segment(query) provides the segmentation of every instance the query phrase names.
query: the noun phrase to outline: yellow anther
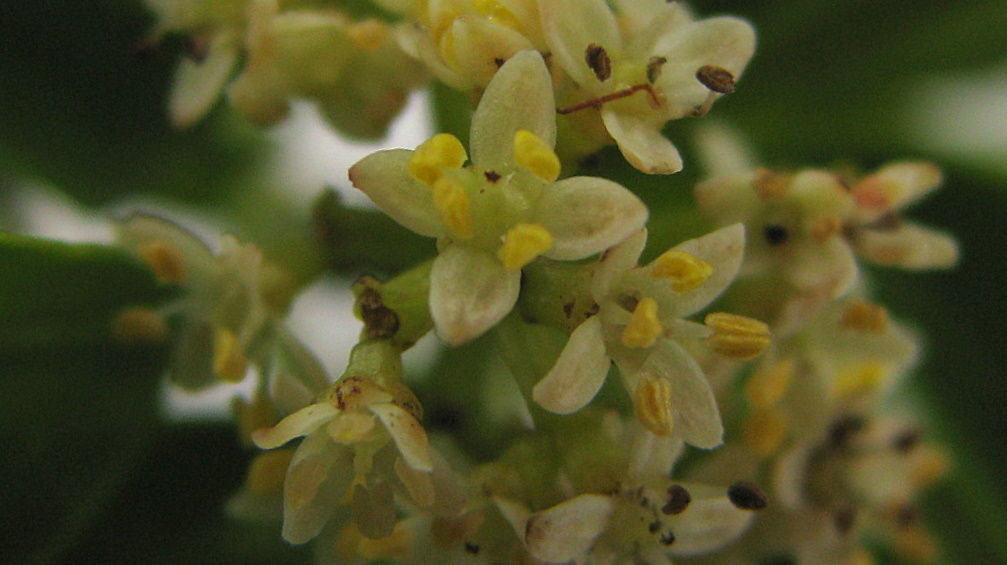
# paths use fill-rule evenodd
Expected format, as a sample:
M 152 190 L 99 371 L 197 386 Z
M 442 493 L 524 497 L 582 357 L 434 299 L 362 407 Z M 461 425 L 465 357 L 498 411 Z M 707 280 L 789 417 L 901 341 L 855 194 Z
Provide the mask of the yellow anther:
M 548 182 L 554 182 L 560 174 L 561 166 L 559 158 L 550 146 L 534 133 L 528 130 L 519 130 L 514 134 L 513 145 L 513 150 L 516 163 L 524 167 L 540 178 Z
M 294 454 L 294 449 L 277 449 L 258 454 L 251 464 L 245 483 L 246 488 L 252 493 L 262 495 L 278 494 L 282 492 L 287 469 Z
M 886 308 L 880 305 L 864 301 L 858 301 L 848 306 L 843 312 L 840 319 L 840 326 L 850 330 L 867 333 L 883 334 L 888 330 L 889 324 L 888 312 Z
M 513 12 L 508 9 L 495 0 L 475 0 L 475 7 L 477 12 L 481 15 L 494 22 L 523 33 L 523 27 L 520 21 Z
M 236 335 L 228 329 L 217 328 L 214 335 L 214 348 L 213 369 L 218 378 L 226 382 L 239 382 L 243 379 L 248 367 L 248 362 Z
M 152 269 L 159 283 L 170 284 L 181 284 L 188 278 L 188 266 L 178 248 L 166 242 L 160 241 L 153 241 L 142 245 L 139 251 L 140 258 Z
M 674 419 L 671 401 L 671 384 L 667 379 L 650 375 L 646 375 L 639 383 L 634 394 L 634 412 L 639 422 L 650 431 L 658 436 L 670 436 L 674 426 Z
M 412 176 L 418 180 L 427 184 L 432 184 L 442 176 L 444 169 L 453 169 L 461 167 L 467 159 L 466 151 L 460 141 L 453 135 L 440 132 L 416 148 L 409 162 L 409 169 Z
M 669 250 L 655 260 L 653 269 L 651 271 L 651 276 L 657 278 L 667 278 L 670 282 L 673 290 L 678 293 L 683 294 L 696 289 L 709 279 L 713 272 L 712 265 L 686 252 L 675 250 Z
M 129 344 L 152 344 L 164 342 L 169 336 L 169 326 L 162 315 L 150 309 L 142 307 L 128 307 L 121 310 L 112 321 L 111 332 L 118 339 Z
M 794 371 L 794 364 L 792 360 L 786 359 L 774 363 L 755 372 L 746 383 L 744 391 L 746 398 L 752 407 L 758 409 L 769 409 L 779 402 L 786 392 L 792 379 Z
M 778 409 L 755 410 L 744 424 L 744 443 L 759 456 L 766 457 L 776 452 L 785 439 L 788 429 L 787 421 Z
M 347 35 L 356 47 L 364 51 L 376 51 L 385 44 L 389 36 L 389 27 L 380 20 L 370 18 L 347 26 L 346 31 Z
M 498 250 L 498 256 L 507 270 L 512 271 L 521 269 L 550 248 L 553 242 L 553 237 L 543 226 L 536 224 L 522 224 L 512 227 L 505 236 L 503 243 Z
M 868 395 L 878 391 L 889 373 L 883 365 L 876 363 L 867 363 L 839 374 L 834 385 L 834 390 L 837 397 L 845 399 Z
M 434 205 L 440 213 L 443 222 L 454 236 L 461 239 L 467 239 L 473 237 L 473 225 L 471 211 L 471 203 L 465 186 L 455 178 L 444 176 L 434 182 L 432 188 Z
M 652 298 L 647 297 L 642 299 L 638 302 L 629 322 L 622 333 L 621 340 L 626 347 L 635 348 L 645 348 L 653 345 L 662 332 L 663 328 L 658 318 L 658 303 Z
M 714 333 L 707 339 L 707 343 L 716 353 L 732 359 L 741 360 L 751 359 L 759 355 L 770 344 L 771 336 L 768 326 L 760 321 L 743 316 L 725 313 L 711 313 L 705 319 L 705 323 Z

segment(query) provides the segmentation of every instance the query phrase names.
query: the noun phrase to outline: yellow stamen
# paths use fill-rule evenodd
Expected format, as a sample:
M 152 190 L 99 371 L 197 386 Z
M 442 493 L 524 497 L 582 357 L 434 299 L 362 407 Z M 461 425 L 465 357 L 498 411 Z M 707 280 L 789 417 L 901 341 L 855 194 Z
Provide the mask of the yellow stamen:
M 443 222 L 454 236 L 461 239 L 470 239 L 473 235 L 473 230 L 471 210 L 471 203 L 465 186 L 457 180 L 448 176 L 443 176 L 434 182 L 432 188 L 434 205 L 440 213 Z
M 548 182 L 554 182 L 560 174 L 561 166 L 559 158 L 550 146 L 534 133 L 528 130 L 519 130 L 514 134 L 513 147 L 515 160 L 517 164 L 526 168 L 538 177 Z
M 639 422 L 657 436 L 670 436 L 674 426 L 674 419 L 671 402 L 671 390 L 670 383 L 667 379 L 650 375 L 646 375 L 639 383 L 634 394 L 634 411 Z
M 744 391 L 746 398 L 753 408 L 760 409 L 767 409 L 777 404 L 786 392 L 794 373 L 794 364 L 792 360 L 786 359 L 774 363 L 755 372 L 746 383 Z
M 858 301 L 848 306 L 843 312 L 840 319 L 840 326 L 846 329 L 867 333 L 883 334 L 887 331 L 889 322 L 887 309 L 880 305 L 864 301 Z
M 779 410 L 772 409 L 754 411 L 745 423 L 744 428 L 744 443 L 759 456 L 766 457 L 776 452 L 786 437 L 788 429 L 787 421 Z
M 262 495 L 278 494 L 282 492 L 287 469 L 294 454 L 295 449 L 278 449 L 258 454 L 251 464 L 245 483 L 247 489 L 252 493 Z
M 427 184 L 432 184 L 442 176 L 444 169 L 453 169 L 461 167 L 468 157 L 461 142 L 453 135 L 440 132 L 416 148 L 409 162 L 409 169 L 412 176 L 418 180 Z
M 657 316 L 658 310 L 657 302 L 652 298 L 647 297 L 640 300 L 636 306 L 629 322 L 622 333 L 621 340 L 626 347 L 635 348 L 642 348 L 651 347 L 662 333 L 663 328 Z
M 762 322 L 748 317 L 725 313 L 712 313 L 706 317 L 705 324 L 713 330 L 713 335 L 707 338 L 708 345 L 719 354 L 732 359 L 741 360 L 751 359 L 759 355 L 770 344 L 771 336 L 768 326 Z
M 650 276 L 657 278 L 667 278 L 671 283 L 672 289 L 676 292 L 682 294 L 689 292 L 697 288 L 707 281 L 713 272 L 712 266 L 706 262 L 686 252 L 675 250 L 669 250 L 656 259 Z
M 880 388 L 886 377 L 888 372 L 885 367 L 877 363 L 866 363 L 853 369 L 839 374 L 834 385 L 834 391 L 838 398 L 847 399 L 872 394 Z
M 143 245 L 139 250 L 140 257 L 151 268 L 159 282 L 165 284 L 181 284 L 188 278 L 188 266 L 178 247 L 162 241 L 153 241 Z
M 374 52 L 384 45 L 389 36 L 389 29 L 387 25 L 376 19 L 370 18 L 347 26 L 346 31 L 347 35 L 356 47 L 364 51 Z
M 214 352 L 213 367 L 215 373 L 222 381 L 236 383 L 243 379 L 248 367 L 248 361 L 235 334 L 229 330 L 217 327 L 214 338 Z
M 507 270 L 512 271 L 521 269 L 551 247 L 553 242 L 553 237 L 545 228 L 537 224 L 522 224 L 516 225 L 508 231 L 501 246 L 498 250 L 498 256 Z
M 169 331 L 168 324 L 162 315 L 150 309 L 142 307 L 128 307 L 121 310 L 111 322 L 111 333 L 121 341 L 131 344 L 152 344 L 161 343 L 168 339 Z
M 523 27 L 520 21 L 515 14 L 495 0 L 475 0 L 475 7 L 477 12 L 481 15 L 494 22 L 523 33 Z

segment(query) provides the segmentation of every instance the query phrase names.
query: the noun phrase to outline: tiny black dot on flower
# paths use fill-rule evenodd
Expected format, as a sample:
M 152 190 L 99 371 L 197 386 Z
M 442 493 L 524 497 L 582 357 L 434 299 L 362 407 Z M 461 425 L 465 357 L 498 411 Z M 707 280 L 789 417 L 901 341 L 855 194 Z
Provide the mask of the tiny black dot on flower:
M 768 500 L 765 494 L 753 483 L 746 481 L 740 481 L 729 487 L 727 493 L 729 499 L 735 507 L 744 510 L 760 510 L 764 508 L 768 505 Z

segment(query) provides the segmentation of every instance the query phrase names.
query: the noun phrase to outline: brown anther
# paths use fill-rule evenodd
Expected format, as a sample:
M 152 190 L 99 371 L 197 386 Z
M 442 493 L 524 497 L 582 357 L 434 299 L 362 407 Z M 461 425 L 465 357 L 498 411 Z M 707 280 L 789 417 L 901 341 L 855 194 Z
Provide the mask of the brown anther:
M 785 226 L 778 224 L 766 224 L 763 229 L 763 235 L 767 243 L 771 246 L 778 246 L 784 244 L 789 238 L 789 232 Z
M 663 526 L 662 522 L 659 520 L 655 520 L 648 525 L 648 531 L 652 534 L 654 534 L 661 530 Z
M 607 81 L 611 76 L 611 60 L 603 46 L 592 43 L 585 49 L 585 60 L 587 64 L 595 74 L 596 78 L 601 82 Z
M 649 59 L 647 66 L 647 71 L 646 73 L 647 79 L 650 84 L 654 84 L 659 77 L 661 73 L 663 65 L 668 62 L 666 57 L 654 56 Z
M 494 171 L 484 171 L 484 178 L 491 183 L 495 183 L 501 179 L 501 175 Z
M 638 84 L 597 98 L 586 100 L 565 108 L 557 108 L 556 111 L 559 115 L 564 115 L 588 108 L 599 108 L 606 103 L 630 96 L 642 90 L 647 91 L 650 97 L 651 106 L 658 108 L 663 104 L 661 98 L 650 84 Z
M 746 481 L 739 481 L 728 488 L 727 495 L 732 504 L 739 509 L 743 510 L 756 511 L 764 509 L 768 504 L 768 499 L 764 493 L 753 483 Z
M 898 434 L 894 439 L 892 444 L 894 449 L 898 452 L 904 454 L 908 453 L 921 443 L 922 435 L 919 430 L 913 429 L 908 429 Z
M 676 515 L 684 512 L 692 500 L 689 491 L 682 486 L 677 484 L 669 487 L 667 493 L 670 497 L 667 503 L 661 508 L 661 512 L 666 515 Z
M 361 318 L 365 326 L 365 333 L 367 338 L 392 338 L 400 327 L 400 321 L 397 314 L 392 310 L 384 305 L 378 287 L 379 283 L 371 277 L 365 276 L 358 280 L 355 286 L 362 289 L 358 293 L 357 301 Z
M 506 64 L 506 59 L 500 58 L 494 58 L 494 63 L 497 67 L 498 69 L 504 65 L 505 62 Z
M 851 438 L 866 426 L 866 422 L 863 417 L 852 415 L 847 415 L 841 417 L 832 424 L 828 431 L 829 443 L 834 447 L 840 448 L 846 447 Z
M 472 555 L 478 555 L 480 549 L 480 545 L 469 542 L 464 542 L 464 548 L 466 552 Z
M 735 88 L 735 77 L 731 72 L 724 68 L 711 65 L 706 65 L 698 69 L 695 76 L 703 85 L 713 92 L 720 94 L 724 94 L 733 92 Z
M 662 545 L 666 546 L 670 546 L 674 543 L 676 539 L 674 535 L 671 531 L 666 531 L 660 536 L 659 541 Z

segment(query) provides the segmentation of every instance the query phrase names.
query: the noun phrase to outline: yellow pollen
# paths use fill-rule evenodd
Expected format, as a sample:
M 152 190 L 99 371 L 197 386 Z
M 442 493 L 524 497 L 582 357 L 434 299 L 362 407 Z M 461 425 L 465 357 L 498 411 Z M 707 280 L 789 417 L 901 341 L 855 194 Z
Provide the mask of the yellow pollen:
M 646 375 L 639 383 L 634 394 L 634 411 L 639 422 L 657 436 L 670 436 L 674 426 L 674 419 L 671 402 L 671 390 L 670 383 L 667 379 L 650 375 Z
M 630 320 L 622 333 L 621 340 L 626 347 L 635 348 L 644 348 L 651 347 L 662 333 L 663 328 L 657 316 L 658 310 L 657 302 L 652 298 L 647 297 L 640 300 L 633 312 Z
M 834 386 L 835 393 L 838 398 L 847 399 L 872 394 L 880 388 L 887 375 L 887 369 L 879 363 L 866 363 L 851 370 L 842 373 L 838 376 Z
M 294 449 L 278 449 L 258 454 L 251 464 L 245 484 L 249 491 L 255 494 L 264 495 L 277 494 L 282 492 L 287 469 L 294 454 Z
M 760 321 L 743 316 L 725 313 L 711 313 L 705 319 L 705 324 L 713 331 L 713 335 L 707 338 L 707 343 L 716 353 L 732 359 L 741 360 L 751 359 L 759 355 L 770 344 L 771 336 L 768 326 Z
M 143 245 L 139 250 L 140 257 L 151 268 L 159 282 L 165 284 L 181 284 L 188 278 L 188 267 L 180 251 L 174 245 L 161 241 L 153 241 Z
M 453 169 L 460 168 L 467 158 L 466 152 L 460 141 L 453 135 L 440 132 L 416 148 L 409 162 L 409 171 L 414 178 L 429 185 L 433 183 L 441 177 L 444 169 Z
M 675 250 L 669 250 L 656 259 L 650 276 L 657 278 L 667 278 L 670 282 L 673 290 L 681 295 L 697 288 L 707 281 L 713 272 L 712 265 L 686 252 Z
M 150 309 L 142 307 L 126 307 L 117 314 L 111 324 L 111 331 L 114 336 L 125 343 L 136 344 L 151 344 L 162 343 L 168 338 L 170 331 L 167 323 L 162 315 Z
M 364 51 L 375 51 L 384 45 L 389 36 L 389 30 L 388 26 L 379 20 L 371 18 L 347 26 L 346 31 L 347 35 L 356 47 Z
M 461 239 L 470 239 L 473 235 L 473 230 L 470 199 L 464 185 L 454 178 L 443 176 L 435 181 L 432 187 L 434 204 L 440 213 L 443 222 L 454 236 Z
M 858 301 L 847 307 L 843 312 L 840 319 L 840 326 L 846 329 L 867 333 L 884 334 L 888 329 L 888 312 L 883 306 L 864 301 Z
M 744 443 L 759 456 L 766 457 L 776 452 L 786 437 L 788 429 L 787 421 L 779 410 L 772 409 L 754 411 L 745 422 L 744 429 Z
M 495 0 L 475 0 L 475 7 L 477 12 L 481 15 L 494 22 L 523 33 L 523 27 L 520 21 L 515 14 Z
M 519 130 L 514 134 L 513 145 L 514 156 L 517 164 L 529 170 L 536 176 L 547 182 L 554 182 L 560 174 L 561 166 L 558 156 L 548 144 L 530 130 Z
M 507 270 L 512 271 L 521 269 L 551 247 L 554 238 L 543 226 L 536 224 L 521 224 L 516 225 L 508 231 L 501 246 L 498 250 L 498 256 Z
M 786 359 L 774 363 L 755 372 L 746 383 L 744 391 L 746 398 L 753 408 L 760 409 L 769 409 L 779 402 L 786 392 L 794 373 L 794 364 L 792 360 Z
M 229 330 L 217 327 L 214 337 L 214 348 L 213 369 L 218 378 L 226 382 L 236 383 L 243 379 L 248 367 L 248 361 L 235 334 Z

